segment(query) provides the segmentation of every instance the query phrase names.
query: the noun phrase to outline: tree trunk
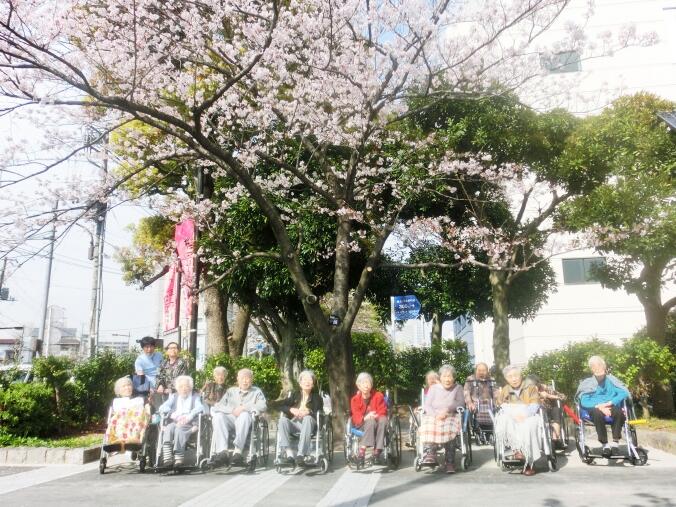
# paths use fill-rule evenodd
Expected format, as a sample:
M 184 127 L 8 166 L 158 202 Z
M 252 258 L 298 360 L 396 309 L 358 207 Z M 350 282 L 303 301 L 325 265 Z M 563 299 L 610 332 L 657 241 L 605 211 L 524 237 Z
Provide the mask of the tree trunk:
M 207 331 L 206 344 L 206 355 L 208 356 L 225 353 L 229 353 L 229 346 L 228 342 L 229 328 L 227 319 L 228 295 L 222 293 L 216 285 L 204 290 L 205 311 L 206 327 Z
M 432 345 L 437 344 L 441 344 L 442 338 L 442 333 L 443 317 L 438 313 L 433 313 L 432 326 L 431 341 Z
M 336 435 L 343 435 L 349 409 L 349 400 L 355 390 L 354 383 L 354 370 L 352 356 L 352 344 L 349 334 L 335 333 L 326 340 L 325 350 L 327 374 L 329 383 L 329 392 L 332 400 L 334 431 Z
M 646 334 L 662 346 L 666 346 L 667 309 L 663 306 L 661 297 L 662 275 L 662 265 L 655 266 L 645 263 L 639 279 L 641 283 L 637 295 L 643 307 L 646 321 Z M 653 411 L 655 415 L 663 417 L 671 417 L 674 413 L 674 401 L 671 385 L 662 386 L 658 384 L 651 393 L 653 401 Z
M 296 377 L 295 366 L 295 344 L 297 327 L 296 322 L 292 319 L 288 319 L 286 324 L 279 331 L 280 342 L 279 349 L 278 365 L 280 369 L 282 377 L 282 389 L 280 395 L 283 398 L 294 389 L 294 381 Z
M 233 325 L 232 334 L 229 341 L 229 352 L 231 357 L 234 358 L 241 357 L 243 353 L 251 317 L 251 308 L 247 305 L 238 305 Z
M 495 371 L 495 378 L 502 379 L 502 369 L 510 363 L 509 315 L 508 314 L 508 292 L 507 273 L 500 271 L 490 271 L 489 278 L 491 287 L 492 303 L 492 314 L 494 327 L 493 334 L 493 347 Z

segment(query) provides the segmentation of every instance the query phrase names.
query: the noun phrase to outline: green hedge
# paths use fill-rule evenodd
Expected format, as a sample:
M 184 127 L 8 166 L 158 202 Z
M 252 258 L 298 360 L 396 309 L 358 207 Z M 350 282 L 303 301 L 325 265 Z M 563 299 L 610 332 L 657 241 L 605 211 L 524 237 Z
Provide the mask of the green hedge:
M 234 359 L 225 353 L 208 357 L 203 369 L 197 372 L 194 377 L 196 387 L 201 388 L 207 380 L 211 380 L 214 367 L 219 366 L 225 367 L 227 371 L 226 380 L 226 385 L 234 385 L 236 382 L 236 375 L 238 370 L 242 368 L 248 368 L 252 370 L 254 374 L 254 384 L 262 390 L 268 400 L 274 400 L 278 398 L 281 390 L 281 376 L 273 356 L 265 356 L 260 359 L 253 357 L 241 357 Z
M 458 382 L 462 382 L 472 372 L 472 362 L 465 343 L 460 340 L 448 340 L 440 344 L 435 344 L 430 348 L 409 348 L 396 352 L 381 333 L 352 333 L 355 374 L 365 370 L 374 377 L 375 387 L 380 390 L 388 389 L 397 391 L 398 403 L 411 403 L 417 400 L 421 388 L 424 382 L 424 375 L 431 369 L 437 370 L 442 364 L 452 364 L 458 372 Z M 311 369 L 317 374 L 321 388 L 328 391 L 324 349 L 315 347 L 305 351 L 303 359 L 303 367 Z
M 60 420 L 56 410 L 53 388 L 43 383 L 15 383 L 0 392 L 0 427 L 4 432 L 21 437 L 37 437 L 54 435 L 58 431 Z
M 580 380 L 591 375 L 586 363 L 591 355 L 599 355 L 603 357 L 612 373 L 627 384 L 634 398 L 645 400 L 652 389 L 659 384 L 668 384 L 676 379 L 676 357 L 667 346 L 660 346 L 641 332 L 617 346 L 597 339 L 586 342 L 572 343 L 561 349 L 531 357 L 525 372 L 538 374 L 545 383 L 554 380 L 558 390 L 573 398 Z

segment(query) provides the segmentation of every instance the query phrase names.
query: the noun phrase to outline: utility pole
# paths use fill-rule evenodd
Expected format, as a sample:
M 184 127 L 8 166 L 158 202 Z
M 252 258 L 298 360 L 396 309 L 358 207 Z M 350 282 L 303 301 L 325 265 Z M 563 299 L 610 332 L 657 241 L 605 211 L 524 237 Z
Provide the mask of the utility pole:
M 9 290 L 5 291 L 7 292 L 7 297 L 4 297 L 3 294 L 4 283 L 6 271 L 7 261 L 7 257 L 4 257 L 2 267 L 0 273 L 0 301 L 5 300 L 10 300 L 9 294 Z
M 94 356 L 98 350 L 99 342 L 100 319 L 102 307 L 102 274 L 105 243 L 105 231 L 107 208 L 107 203 L 95 202 L 93 206 L 95 226 L 94 243 L 94 265 L 92 283 L 90 319 L 89 331 L 90 351 L 90 357 Z M 105 180 L 108 170 L 108 134 L 106 134 L 103 143 L 103 156 L 102 175 Z M 98 136 L 98 132 L 95 131 L 92 135 Z
M 189 350 L 192 360 L 192 368 L 196 368 L 197 354 L 197 335 L 199 302 L 199 292 L 200 270 L 201 268 L 197 251 L 198 247 L 199 227 L 198 228 L 197 217 L 194 222 L 193 249 L 193 282 L 191 303 L 192 307 L 189 328 Z M 204 174 L 203 169 L 200 165 L 197 170 L 196 187 L 196 193 L 195 200 L 199 205 L 204 191 Z
M 55 212 L 49 239 L 49 250 L 47 270 L 45 284 L 41 326 L 39 337 L 42 345 L 42 355 L 45 356 L 49 355 L 49 344 L 45 342 L 46 328 L 49 324 L 47 320 L 49 297 L 51 282 L 51 278 L 56 230 L 56 223 L 57 217 Z M 53 211 L 56 212 L 58 205 L 58 200 L 54 204 Z
M 7 262 L 6 256 L 3 260 L 2 268 L 0 272 L 0 294 L 2 293 L 2 289 L 4 284 L 5 275 Z

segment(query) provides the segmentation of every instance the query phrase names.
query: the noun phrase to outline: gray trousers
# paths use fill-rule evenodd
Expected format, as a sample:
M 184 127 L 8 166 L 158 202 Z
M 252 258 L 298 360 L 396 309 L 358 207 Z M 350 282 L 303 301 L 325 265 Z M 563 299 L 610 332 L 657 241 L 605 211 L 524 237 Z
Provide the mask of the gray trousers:
M 196 427 L 192 425 L 184 426 L 179 426 L 174 422 L 172 422 L 166 426 L 163 435 L 163 443 L 169 443 L 173 442 L 173 448 L 175 452 L 182 453 L 184 452 L 189 439 L 192 434 L 196 429 Z
M 365 432 L 360 441 L 360 445 L 364 447 L 374 447 L 381 450 L 384 448 L 384 442 L 385 430 L 388 422 L 386 417 L 378 417 L 375 419 L 369 419 L 364 421 L 364 423 L 360 429 Z
M 304 456 L 309 454 L 312 436 L 317 426 L 317 421 L 309 415 L 304 417 L 301 422 L 295 419 L 292 420 L 286 417 L 280 417 L 278 427 L 280 442 L 280 447 L 287 448 L 291 446 L 291 437 L 298 437 L 298 455 Z
M 215 453 L 219 453 L 228 449 L 229 438 L 234 432 L 234 447 L 240 450 L 244 450 L 247 438 L 251 429 L 253 420 L 252 415 L 248 412 L 243 412 L 237 417 L 231 414 L 226 414 L 219 412 L 212 412 L 212 423 L 213 431 L 212 435 L 213 449 Z

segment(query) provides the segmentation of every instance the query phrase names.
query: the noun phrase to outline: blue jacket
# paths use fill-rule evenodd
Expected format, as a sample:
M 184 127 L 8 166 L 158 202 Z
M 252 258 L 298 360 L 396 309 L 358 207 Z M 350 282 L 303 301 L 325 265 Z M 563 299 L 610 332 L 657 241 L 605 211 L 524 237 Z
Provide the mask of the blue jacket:
M 600 384 L 594 376 L 593 376 L 582 381 L 578 387 L 577 396 L 582 406 L 587 409 L 593 409 L 596 405 L 610 401 L 614 405 L 619 406 L 629 396 L 629 392 L 622 382 L 614 376 L 608 374 Z

